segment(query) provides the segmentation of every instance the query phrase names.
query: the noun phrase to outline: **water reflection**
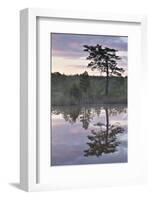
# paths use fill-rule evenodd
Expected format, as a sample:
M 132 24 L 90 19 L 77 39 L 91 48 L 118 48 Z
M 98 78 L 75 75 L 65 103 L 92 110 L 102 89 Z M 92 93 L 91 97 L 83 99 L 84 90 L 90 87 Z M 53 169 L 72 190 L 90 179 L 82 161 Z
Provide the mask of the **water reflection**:
M 85 164 L 102 163 L 106 163 L 127 162 L 127 110 L 126 106 L 113 105 L 101 105 L 103 106 L 83 107 L 72 106 L 68 107 L 52 107 L 52 140 L 51 165 L 64 165 Z
M 63 112 L 63 116 L 65 120 L 66 121 L 67 121 L 72 124 L 76 122 L 76 120 L 80 114 L 81 109 L 79 108 L 81 107 L 72 107 L 68 110 L 66 110 Z
M 86 150 L 84 150 L 84 156 L 92 156 L 96 155 L 97 157 L 102 155 L 102 153 L 106 154 L 111 153 L 115 153 L 113 152 L 117 151 L 117 145 L 118 147 L 120 143 L 121 142 L 117 141 L 117 134 L 125 132 L 124 131 L 124 127 L 123 129 L 120 125 L 114 124 L 116 125 L 110 125 L 109 122 L 109 115 L 108 108 L 105 108 L 106 120 L 106 124 L 102 123 L 97 123 L 96 126 L 99 126 L 99 131 L 91 130 L 91 134 L 87 136 L 90 142 L 87 142 L 87 145 L 90 147 Z M 114 113 L 115 115 L 115 112 Z

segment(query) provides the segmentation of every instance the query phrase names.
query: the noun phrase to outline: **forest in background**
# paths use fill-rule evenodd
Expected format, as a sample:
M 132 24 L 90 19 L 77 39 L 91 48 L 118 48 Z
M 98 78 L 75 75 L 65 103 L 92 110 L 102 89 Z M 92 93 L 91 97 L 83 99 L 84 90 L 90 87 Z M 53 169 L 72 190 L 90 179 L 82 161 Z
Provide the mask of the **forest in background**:
M 115 76 L 109 77 L 108 94 L 109 95 L 106 95 L 105 90 L 106 81 L 106 77 L 102 76 L 89 76 L 87 72 L 86 71 L 82 74 L 78 75 L 67 75 L 59 73 L 60 72 L 51 73 L 51 102 L 52 106 L 76 105 L 91 104 L 115 104 L 113 103 L 120 104 L 126 104 L 127 102 L 127 77 L 121 77 L 123 76 L 117 77 Z

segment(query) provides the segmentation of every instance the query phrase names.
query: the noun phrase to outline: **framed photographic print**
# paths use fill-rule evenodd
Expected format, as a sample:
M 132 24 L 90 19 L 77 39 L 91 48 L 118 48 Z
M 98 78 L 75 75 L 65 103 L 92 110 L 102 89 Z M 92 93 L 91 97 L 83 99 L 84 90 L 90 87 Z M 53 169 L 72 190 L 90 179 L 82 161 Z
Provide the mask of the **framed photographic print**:
M 21 20 L 20 26 L 21 34 L 20 40 L 21 44 L 20 97 L 21 101 L 20 108 L 21 113 L 20 130 L 21 135 L 20 150 L 20 178 L 21 186 L 24 190 L 29 191 L 47 190 L 69 188 L 109 186 L 110 185 L 123 185 L 141 183 L 146 182 L 147 173 L 146 172 L 145 142 L 146 134 L 143 130 L 145 124 L 142 119 L 143 112 L 142 105 L 142 98 L 145 85 L 146 67 L 146 17 L 142 16 L 124 16 L 90 13 L 58 12 L 45 9 L 25 9 L 20 12 Z

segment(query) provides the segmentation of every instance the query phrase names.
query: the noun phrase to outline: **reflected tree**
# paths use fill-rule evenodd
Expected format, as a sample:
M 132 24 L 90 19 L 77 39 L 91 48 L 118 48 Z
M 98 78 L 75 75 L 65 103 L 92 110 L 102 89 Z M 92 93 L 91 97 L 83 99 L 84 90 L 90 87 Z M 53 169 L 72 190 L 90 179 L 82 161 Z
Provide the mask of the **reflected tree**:
M 81 108 L 76 106 L 76 107 L 69 108 L 69 109 L 65 111 L 64 109 L 63 116 L 65 120 L 66 121 L 67 121 L 72 124 L 76 122 L 77 119 L 80 114 L 81 110 Z
M 76 106 L 66 106 L 68 107 L 62 106 L 64 107 L 61 106 L 57 107 L 52 107 L 52 114 L 57 115 L 62 114 L 64 120 L 72 124 L 76 123 L 78 118 L 79 118 L 79 120 L 82 124 L 82 126 L 86 131 L 89 127 L 89 125 L 91 121 L 96 115 L 99 117 L 102 111 L 105 110 L 106 122 L 106 124 L 98 123 L 94 125 L 97 127 L 99 127 L 99 131 L 92 130 L 92 136 L 89 137 L 91 138 L 95 136 L 96 136 L 96 138 L 100 137 L 100 139 L 99 140 L 104 141 L 103 137 L 109 138 L 113 133 L 122 131 L 119 126 L 119 124 L 115 124 L 111 126 L 109 123 L 109 116 L 115 116 L 121 113 L 126 112 L 127 112 L 126 108 L 121 106 L 122 107 L 116 106 L 118 107 L 108 106 L 100 106 L 92 108 Z M 101 139 L 102 136 L 102 140 Z
M 100 116 L 101 112 L 101 108 L 99 107 L 100 108 L 95 108 L 94 111 L 94 113 L 96 113 L 98 117 Z
M 115 116 L 122 113 L 126 113 L 127 112 L 127 108 L 126 108 L 122 106 L 113 106 L 115 107 L 110 107 L 108 108 L 109 116 Z
M 100 156 L 104 153 L 105 154 L 113 153 L 118 150 L 117 149 L 120 143 L 121 142 L 117 141 L 117 134 L 125 132 L 124 131 L 124 129 L 119 125 L 110 125 L 109 122 L 109 115 L 108 110 L 109 109 L 105 108 L 106 120 L 106 124 L 102 123 L 98 123 L 95 125 L 99 127 L 99 129 L 98 131 L 94 130 L 91 131 L 91 135 L 88 135 L 89 142 L 87 142 L 87 144 L 89 148 L 85 150 L 84 151 L 84 156 L 88 157 L 89 156 L 95 156 L 99 157 Z
M 88 129 L 91 118 L 90 119 L 91 113 L 91 109 L 83 108 L 83 110 L 80 116 L 80 122 L 82 122 L 82 125 L 84 129 Z
M 72 124 L 75 123 L 76 123 L 77 118 L 79 117 L 81 124 L 82 122 L 82 126 L 84 129 L 88 129 L 91 118 L 91 109 L 89 109 L 85 107 L 81 109 L 81 108 L 76 106 L 76 107 L 73 108 L 73 107 L 63 112 L 63 116 L 65 120 L 66 121 L 67 121 Z

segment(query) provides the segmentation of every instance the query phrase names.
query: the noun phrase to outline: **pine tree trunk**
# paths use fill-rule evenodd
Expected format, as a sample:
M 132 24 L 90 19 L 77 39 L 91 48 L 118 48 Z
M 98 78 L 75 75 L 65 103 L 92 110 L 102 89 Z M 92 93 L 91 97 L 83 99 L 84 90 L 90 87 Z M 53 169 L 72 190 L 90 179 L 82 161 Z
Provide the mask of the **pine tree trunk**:
M 105 108 L 106 118 L 106 145 L 108 143 L 108 139 L 109 129 L 109 119 L 108 108 Z
M 108 96 L 108 92 L 109 80 L 109 73 L 108 66 L 108 62 L 106 61 L 107 68 L 106 77 L 106 92 L 105 90 L 106 96 Z

